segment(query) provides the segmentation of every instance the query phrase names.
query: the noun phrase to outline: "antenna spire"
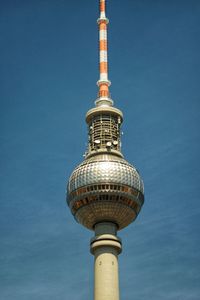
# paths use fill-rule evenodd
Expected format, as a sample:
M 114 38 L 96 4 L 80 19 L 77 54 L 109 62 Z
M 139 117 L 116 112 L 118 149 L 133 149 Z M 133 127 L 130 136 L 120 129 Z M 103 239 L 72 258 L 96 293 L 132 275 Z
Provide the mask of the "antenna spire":
M 111 83 L 108 79 L 108 65 L 107 44 L 107 25 L 109 21 L 106 17 L 106 0 L 99 0 L 100 16 L 97 21 L 99 28 L 99 74 L 100 76 L 98 81 L 97 84 L 99 88 L 98 97 L 96 104 L 102 104 L 102 99 L 105 105 L 105 99 L 106 101 L 108 106 L 114 104 L 110 98 L 109 87 Z

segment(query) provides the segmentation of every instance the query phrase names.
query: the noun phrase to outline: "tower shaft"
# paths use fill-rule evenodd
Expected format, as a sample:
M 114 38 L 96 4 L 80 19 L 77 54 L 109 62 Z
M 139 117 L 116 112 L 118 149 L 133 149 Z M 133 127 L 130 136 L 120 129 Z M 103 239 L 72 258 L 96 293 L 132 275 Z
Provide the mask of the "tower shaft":
M 91 241 L 91 253 L 95 256 L 94 269 L 94 300 L 119 300 L 119 289 L 118 266 L 118 255 L 121 251 L 121 243 L 120 239 L 116 235 L 116 225 L 111 223 L 100 223 L 95 226 L 95 237 Z
M 107 32 L 107 26 L 109 21 L 106 16 L 106 0 L 99 0 L 100 15 L 97 21 L 99 29 L 99 79 L 97 83 L 99 89 L 97 98 L 95 102 L 95 106 L 88 111 L 86 115 L 86 122 L 88 126 L 88 146 L 84 156 L 84 161 L 75 168 L 70 177 L 67 188 L 67 202 L 73 215 L 78 222 L 87 228 L 95 231 L 95 236 L 91 239 L 90 246 L 90 250 L 94 257 L 94 300 L 119 300 L 118 256 L 122 250 L 121 240 L 117 235 L 117 231 L 124 228 L 134 221 L 139 213 L 144 202 L 144 189 L 143 182 L 136 168 L 125 160 L 121 151 L 121 135 L 120 131 L 123 120 L 123 114 L 118 108 L 114 107 L 114 103 L 110 96 L 109 90 L 110 82 L 108 78 Z

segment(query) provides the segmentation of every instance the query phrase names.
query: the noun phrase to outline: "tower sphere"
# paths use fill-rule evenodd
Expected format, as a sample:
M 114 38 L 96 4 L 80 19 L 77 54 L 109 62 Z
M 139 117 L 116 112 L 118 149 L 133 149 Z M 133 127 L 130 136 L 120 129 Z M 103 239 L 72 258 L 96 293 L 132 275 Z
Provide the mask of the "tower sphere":
M 96 224 L 106 221 L 111 222 L 116 224 L 119 230 L 129 225 L 137 216 L 144 201 L 144 192 L 143 183 L 137 170 L 123 158 L 109 153 L 105 153 L 92 156 L 85 160 L 78 166 L 74 170 L 69 180 L 67 194 L 68 204 L 76 220 L 84 226 L 92 230 Z

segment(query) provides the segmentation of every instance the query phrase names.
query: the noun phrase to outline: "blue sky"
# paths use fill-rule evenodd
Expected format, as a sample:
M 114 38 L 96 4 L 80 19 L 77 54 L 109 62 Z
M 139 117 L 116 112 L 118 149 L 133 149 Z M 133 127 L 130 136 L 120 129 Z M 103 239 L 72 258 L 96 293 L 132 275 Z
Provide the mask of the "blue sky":
M 92 107 L 97 94 L 98 66 L 98 36 L 96 22 L 98 15 L 98 1 L 39 0 L 27 1 L 1 0 L 0 5 L 0 132 L 1 145 L 0 194 L 0 235 L 1 241 L 0 296 L 1 300 L 61 300 L 65 299 L 84 300 L 93 298 L 93 258 L 89 252 L 89 241 L 93 234 L 75 222 L 65 203 L 65 189 L 67 180 L 74 167 L 83 160 L 87 139 L 87 130 L 84 118 L 88 109 Z M 198 300 L 200 296 L 200 237 L 199 232 L 200 222 L 199 183 L 200 179 L 199 156 L 200 148 L 199 135 L 200 105 L 199 95 L 200 57 L 200 1 L 159 0 L 108 0 L 107 13 L 110 20 L 109 31 L 109 77 L 112 82 L 111 91 L 115 105 L 124 112 L 123 139 L 123 152 L 127 160 L 138 168 L 144 180 L 146 201 L 137 221 L 119 233 L 123 241 L 123 253 L 119 256 L 121 299 L 160 300 Z

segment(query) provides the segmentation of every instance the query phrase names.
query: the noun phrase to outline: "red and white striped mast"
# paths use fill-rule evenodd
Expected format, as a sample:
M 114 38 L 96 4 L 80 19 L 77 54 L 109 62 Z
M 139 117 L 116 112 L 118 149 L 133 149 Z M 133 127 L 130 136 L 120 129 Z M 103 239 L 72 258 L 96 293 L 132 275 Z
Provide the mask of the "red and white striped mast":
M 108 56 L 107 29 L 107 25 L 109 22 L 108 18 L 106 16 L 106 0 L 99 0 L 100 16 L 97 20 L 97 21 L 99 28 L 99 79 L 97 83 L 98 87 L 99 87 L 98 98 L 96 102 L 97 106 L 98 105 L 102 104 L 113 105 L 113 101 L 111 100 L 109 91 L 109 87 L 111 83 L 108 79 Z

